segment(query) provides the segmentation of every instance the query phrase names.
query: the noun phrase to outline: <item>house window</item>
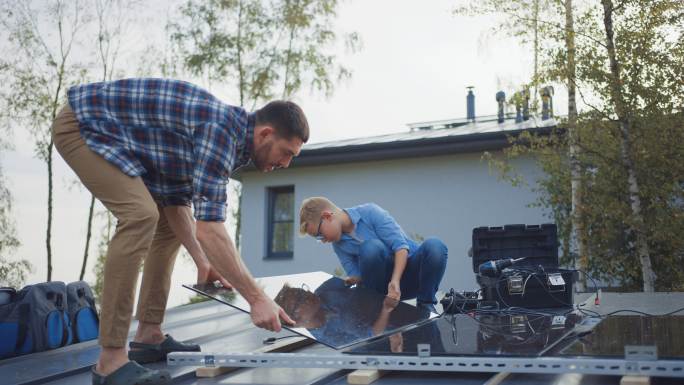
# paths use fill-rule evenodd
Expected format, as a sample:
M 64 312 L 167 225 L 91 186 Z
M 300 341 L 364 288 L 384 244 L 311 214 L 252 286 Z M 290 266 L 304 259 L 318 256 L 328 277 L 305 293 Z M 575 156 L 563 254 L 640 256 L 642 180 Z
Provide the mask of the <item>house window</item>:
M 294 186 L 284 186 L 282 187 L 274 187 L 268 189 L 268 211 L 267 232 L 268 236 L 267 243 L 267 253 L 266 258 L 293 258 L 294 226 Z

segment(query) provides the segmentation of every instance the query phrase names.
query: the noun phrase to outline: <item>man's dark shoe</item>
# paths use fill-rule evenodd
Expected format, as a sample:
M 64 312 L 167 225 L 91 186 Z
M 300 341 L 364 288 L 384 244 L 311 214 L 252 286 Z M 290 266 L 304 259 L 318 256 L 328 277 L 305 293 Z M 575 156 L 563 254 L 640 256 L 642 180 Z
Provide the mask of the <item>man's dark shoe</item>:
M 99 375 L 95 370 L 95 366 L 92 367 L 92 385 L 162 385 L 171 383 L 171 376 L 167 371 L 161 370 L 153 370 L 145 368 L 134 362 L 129 362 L 107 376 Z
M 435 308 L 433 303 L 427 302 L 417 301 L 417 307 L 421 312 L 425 319 L 430 317 L 430 313 L 434 313 L 437 314 L 437 312 Z
M 171 352 L 197 352 L 201 351 L 200 346 L 195 344 L 188 344 L 177 341 L 169 335 L 166 335 L 166 339 L 161 344 L 147 344 L 136 342 L 130 342 L 129 345 L 130 349 L 136 349 L 134 350 L 129 350 L 128 355 L 129 359 L 142 364 L 156 362 L 166 360 L 167 354 Z

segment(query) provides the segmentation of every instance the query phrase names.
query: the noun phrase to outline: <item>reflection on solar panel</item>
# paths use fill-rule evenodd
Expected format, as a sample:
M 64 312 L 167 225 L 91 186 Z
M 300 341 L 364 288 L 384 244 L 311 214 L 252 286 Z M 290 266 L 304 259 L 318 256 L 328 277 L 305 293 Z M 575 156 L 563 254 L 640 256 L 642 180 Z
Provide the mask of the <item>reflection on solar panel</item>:
M 347 287 L 342 279 L 320 272 L 270 277 L 257 279 L 258 285 L 285 310 L 296 323 L 293 327 L 285 327 L 296 333 L 313 339 L 332 348 L 339 349 L 366 340 L 391 333 L 406 326 L 415 324 L 426 319 L 431 315 L 405 303 L 391 300 L 372 290 L 360 287 Z M 184 285 L 184 287 L 245 312 L 249 312 L 249 304 L 239 293 L 212 285 Z
M 684 316 L 655 316 L 651 317 L 643 316 L 628 315 L 626 316 L 611 316 L 605 319 L 589 334 L 560 350 L 558 355 L 567 356 L 625 357 L 625 345 L 650 346 L 656 346 L 658 359 L 684 359 Z
M 394 334 L 384 338 L 353 348 L 345 353 L 385 355 L 392 354 L 417 355 L 417 344 L 430 344 L 430 355 L 473 355 L 539 356 L 571 333 L 577 319 L 568 317 L 565 322 L 553 324 L 554 316 L 548 315 L 518 314 L 496 315 L 491 314 L 470 316 L 462 314 L 444 316 L 412 329 Z

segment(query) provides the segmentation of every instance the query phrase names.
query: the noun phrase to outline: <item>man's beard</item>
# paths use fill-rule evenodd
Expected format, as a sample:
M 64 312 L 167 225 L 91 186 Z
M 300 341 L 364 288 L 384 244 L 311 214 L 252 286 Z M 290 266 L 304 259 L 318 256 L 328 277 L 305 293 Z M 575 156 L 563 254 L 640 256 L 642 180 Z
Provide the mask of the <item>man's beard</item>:
M 261 171 L 269 171 L 272 165 L 268 163 L 269 154 L 270 154 L 273 144 L 269 142 L 262 145 L 260 149 L 255 149 L 255 153 L 253 158 L 255 167 Z

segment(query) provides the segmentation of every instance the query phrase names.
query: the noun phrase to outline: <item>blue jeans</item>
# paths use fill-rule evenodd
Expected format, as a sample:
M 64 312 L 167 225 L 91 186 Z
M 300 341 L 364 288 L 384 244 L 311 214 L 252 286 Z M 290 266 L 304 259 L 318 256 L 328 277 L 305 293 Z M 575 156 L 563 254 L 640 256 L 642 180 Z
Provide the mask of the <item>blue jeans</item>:
M 414 255 L 408 261 L 400 282 L 401 300 L 415 298 L 420 302 L 436 304 L 435 294 L 444 274 L 446 267 L 448 250 L 442 241 L 436 238 L 431 238 L 424 241 Z M 383 294 L 387 295 L 387 287 L 392 275 L 394 264 L 394 254 L 387 255 L 386 249 L 381 241 L 377 239 L 373 239 L 362 242 L 359 258 L 362 283 L 365 287 L 371 288 Z

